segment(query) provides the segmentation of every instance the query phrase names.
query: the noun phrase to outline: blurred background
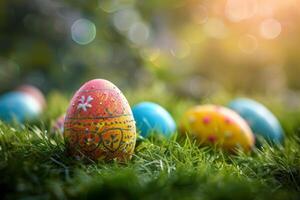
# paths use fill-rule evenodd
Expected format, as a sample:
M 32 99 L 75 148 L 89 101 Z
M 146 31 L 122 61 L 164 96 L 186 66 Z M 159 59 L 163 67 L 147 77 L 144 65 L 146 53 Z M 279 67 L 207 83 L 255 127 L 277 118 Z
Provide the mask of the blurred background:
M 300 64 L 299 54 L 300 48 L 300 12 L 299 1 L 295 0 L 153 0 L 100 0 L 96 1 L 74 0 L 0 0 L 0 92 L 4 92 L 24 83 L 36 85 L 46 93 L 53 90 L 59 90 L 72 93 L 85 81 L 95 78 L 102 78 L 110 80 L 123 90 L 137 90 L 157 86 L 178 96 L 198 99 L 220 91 L 227 91 L 232 94 L 258 94 L 274 96 L 286 96 L 298 103 Z

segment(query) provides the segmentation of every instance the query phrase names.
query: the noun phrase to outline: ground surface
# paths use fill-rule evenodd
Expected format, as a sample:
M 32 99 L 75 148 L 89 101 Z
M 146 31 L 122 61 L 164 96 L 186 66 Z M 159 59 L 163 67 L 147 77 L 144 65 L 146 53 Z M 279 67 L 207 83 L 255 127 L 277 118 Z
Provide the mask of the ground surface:
M 286 140 L 283 147 L 272 147 L 265 144 L 261 150 L 256 149 L 251 155 L 227 155 L 218 150 L 207 148 L 198 148 L 191 140 L 174 138 L 169 141 L 153 138 L 149 140 L 139 142 L 132 160 L 126 164 L 93 162 L 88 160 L 77 160 L 66 155 L 63 141 L 59 137 L 49 138 L 46 133 L 51 120 L 60 111 L 57 107 L 57 101 L 62 102 L 60 107 L 64 107 L 67 101 L 55 95 L 49 99 L 49 109 L 43 122 L 29 127 L 17 127 L 0 123 L 0 185 L 2 192 L 6 191 L 0 196 L 9 199 L 90 199 L 98 197 L 113 199 L 245 199 L 299 199 L 300 195 L 300 139 L 298 129 L 300 123 L 298 111 L 292 112 L 285 112 L 282 108 L 272 107 L 280 118 L 286 132 Z M 181 112 L 191 103 L 174 102 L 168 99 L 160 102 L 168 107 L 178 121 Z

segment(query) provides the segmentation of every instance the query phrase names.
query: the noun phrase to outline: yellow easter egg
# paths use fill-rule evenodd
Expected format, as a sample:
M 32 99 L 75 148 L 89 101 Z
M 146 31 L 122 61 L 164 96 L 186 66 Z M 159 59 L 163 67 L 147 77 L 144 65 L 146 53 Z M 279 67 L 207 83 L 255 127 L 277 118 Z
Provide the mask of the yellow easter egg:
M 193 138 L 195 138 L 200 145 L 215 145 L 229 151 L 233 151 L 237 149 L 242 149 L 245 153 L 251 150 L 254 144 L 254 136 L 251 130 L 248 125 L 238 114 L 231 110 L 227 108 L 219 106 L 213 105 L 203 105 L 201 106 L 197 106 L 190 109 L 184 114 L 182 121 L 182 130 L 186 133 Z

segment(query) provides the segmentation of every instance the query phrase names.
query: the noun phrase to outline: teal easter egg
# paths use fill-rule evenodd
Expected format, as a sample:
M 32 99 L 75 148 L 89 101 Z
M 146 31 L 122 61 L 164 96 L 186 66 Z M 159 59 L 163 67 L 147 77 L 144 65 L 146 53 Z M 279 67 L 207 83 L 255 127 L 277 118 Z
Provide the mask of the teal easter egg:
M 15 122 L 22 123 L 26 121 L 29 121 L 37 119 L 37 118 L 41 112 L 42 109 L 38 101 L 30 95 L 26 94 L 22 92 L 10 92 L 0 97 L 0 120 L 9 123 Z
M 31 96 L 37 100 L 37 101 L 43 109 L 46 107 L 46 100 L 44 95 L 40 89 L 32 85 L 29 85 L 25 84 L 20 86 L 16 89 L 16 92 L 20 92 L 25 93 Z
M 169 137 L 176 131 L 176 124 L 174 120 L 167 110 L 166 110 L 161 106 L 155 103 L 149 102 L 143 102 L 134 106 L 132 109 L 134 117 L 137 127 L 140 132 L 141 136 L 146 137 L 153 133 L 158 133 L 168 138 Z
M 282 144 L 284 139 L 284 133 L 282 128 L 277 118 L 273 114 L 272 112 L 267 109 L 264 105 L 253 100 L 245 98 L 239 98 L 234 100 L 229 103 L 228 107 L 234 110 L 242 116 L 248 123 L 256 137 L 257 138 L 262 138 L 269 142 L 269 143 Z M 256 143 L 257 146 L 261 146 L 259 140 L 257 140 Z

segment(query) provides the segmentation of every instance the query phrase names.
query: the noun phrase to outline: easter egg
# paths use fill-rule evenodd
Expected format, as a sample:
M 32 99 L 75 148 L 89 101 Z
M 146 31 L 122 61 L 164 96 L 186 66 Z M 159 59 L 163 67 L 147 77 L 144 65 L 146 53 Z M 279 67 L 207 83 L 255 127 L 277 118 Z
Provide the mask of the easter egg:
M 155 133 L 162 134 L 163 136 L 170 137 L 176 130 L 176 124 L 174 120 L 170 114 L 164 108 L 159 105 L 155 103 L 149 102 L 143 102 L 136 105 L 132 108 L 133 115 L 137 125 L 137 127 L 140 132 L 141 136 L 146 137 L 148 137 L 150 134 Z
M 238 114 L 231 110 L 227 108 L 219 106 L 211 105 L 200 105 L 202 106 L 197 106 L 190 109 L 183 115 L 182 124 L 182 130 L 197 141 L 201 145 L 214 145 L 222 148 L 231 152 L 237 149 L 242 149 L 245 153 L 251 150 L 254 144 L 254 138 L 253 134 L 251 130 L 247 124 Z
M 283 143 L 284 137 L 283 130 L 279 122 L 275 116 L 263 105 L 253 100 L 244 98 L 239 98 L 234 100 L 229 103 L 228 107 L 234 110 L 242 116 L 248 123 L 256 137 L 257 138 L 263 138 L 267 141 L 271 143 L 279 144 Z M 260 145 L 258 139 L 256 143 L 258 147 Z
M 62 134 L 64 130 L 64 123 L 65 119 L 65 115 L 66 114 L 62 115 L 56 119 L 51 129 L 51 132 L 54 133 L 60 133 Z
M 35 99 L 31 96 L 27 94 L 19 92 L 10 92 L 0 97 L 0 120 L 9 123 L 15 122 L 22 123 L 26 121 L 29 121 L 37 119 L 37 118 L 41 112 L 41 107 L 37 100 Z
M 46 107 L 46 101 L 44 96 L 42 92 L 36 87 L 32 85 L 23 85 L 19 86 L 16 90 L 16 91 L 25 93 L 32 96 L 32 97 L 36 99 L 43 109 L 44 108 Z
M 71 155 L 78 157 L 84 155 L 94 160 L 110 160 L 114 159 L 120 161 L 125 161 L 131 158 L 134 151 L 136 140 L 136 131 L 135 122 L 128 102 L 120 90 L 113 84 L 107 80 L 99 79 L 95 79 L 86 83 L 76 92 L 71 101 L 65 118 L 64 127 L 64 135 L 67 147 Z

